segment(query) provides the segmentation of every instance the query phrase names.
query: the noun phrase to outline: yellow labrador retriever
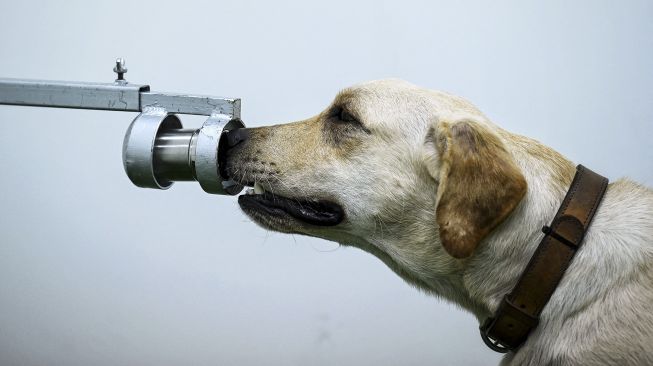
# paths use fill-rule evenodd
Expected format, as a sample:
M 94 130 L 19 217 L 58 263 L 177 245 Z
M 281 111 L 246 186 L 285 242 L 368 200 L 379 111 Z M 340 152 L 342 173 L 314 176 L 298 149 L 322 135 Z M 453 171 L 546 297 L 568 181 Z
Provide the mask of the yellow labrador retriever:
M 238 198 L 242 210 L 261 226 L 276 231 L 308 235 L 358 247 L 378 257 L 407 282 L 462 306 L 482 321 L 496 310 L 503 296 L 512 289 L 544 234 L 540 229 L 553 218 L 570 185 L 576 166 L 557 152 L 531 139 L 508 132 L 493 124 L 468 101 L 448 94 L 424 89 L 395 79 L 365 83 L 342 91 L 325 111 L 305 121 L 267 127 L 245 129 L 230 133 L 225 174 L 242 183 L 256 187 Z M 653 365 L 653 190 L 624 179 L 611 183 L 582 246 L 541 315 L 539 324 L 520 348 L 504 357 L 504 365 Z

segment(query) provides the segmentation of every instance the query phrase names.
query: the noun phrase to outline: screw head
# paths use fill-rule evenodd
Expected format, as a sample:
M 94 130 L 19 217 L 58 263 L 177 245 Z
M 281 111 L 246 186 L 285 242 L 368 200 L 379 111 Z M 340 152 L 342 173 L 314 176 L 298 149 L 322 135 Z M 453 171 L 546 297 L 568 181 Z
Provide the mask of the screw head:
M 126 64 L 124 59 L 122 58 L 117 58 L 116 60 L 116 64 L 113 70 L 114 72 L 119 73 L 125 73 L 127 72 L 127 68 L 125 66 Z

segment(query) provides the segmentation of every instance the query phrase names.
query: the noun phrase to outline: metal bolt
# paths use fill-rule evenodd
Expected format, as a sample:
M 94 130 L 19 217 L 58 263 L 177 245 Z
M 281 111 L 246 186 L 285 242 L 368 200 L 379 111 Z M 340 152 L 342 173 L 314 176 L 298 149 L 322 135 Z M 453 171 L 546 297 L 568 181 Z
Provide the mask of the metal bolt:
M 117 79 L 115 81 L 119 83 L 126 83 L 126 80 L 124 79 L 124 75 L 128 70 L 125 66 L 125 60 L 122 58 L 117 58 L 116 60 L 116 64 L 113 70 L 117 75 Z

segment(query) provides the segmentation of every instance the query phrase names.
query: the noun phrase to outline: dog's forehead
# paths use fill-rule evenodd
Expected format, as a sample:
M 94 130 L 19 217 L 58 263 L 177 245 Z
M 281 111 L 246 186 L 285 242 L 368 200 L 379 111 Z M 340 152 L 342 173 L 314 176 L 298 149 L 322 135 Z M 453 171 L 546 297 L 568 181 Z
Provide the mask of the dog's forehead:
M 344 89 L 337 94 L 335 101 L 337 103 L 351 103 L 360 104 L 389 98 L 394 100 L 398 96 L 412 94 L 416 93 L 420 88 L 408 82 L 398 79 L 384 79 L 371 81 L 354 85 Z
M 358 84 L 342 90 L 335 98 L 333 105 L 344 107 L 351 113 L 360 119 L 368 126 L 376 126 L 395 127 L 394 124 L 400 119 L 405 118 L 414 111 L 419 110 L 430 113 L 434 111 L 434 108 L 423 108 L 426 104 L 431 104 L 432 100 L 426 95 L 427 90 L 418 87 L 405 81 L 397 79 L 384 79 Z
M 383 127 L 390 130 L 403 131 L 408 128 L 413 135 L 418 135 L 424 131 L 429 122 L 441 119 L 445 119 L 449 116 L 473 116 L 483 120 L 485 119 L 482 113 L 472 104 L 463 98 L 444 92 L 423 88 L 399 79 L 382 79 L 354 85 L 341 91 L 336 97 L 332 104 L 345 107 L 369 126 Z
M 400 79 L 381 79 L 358 84 L 344 89 L 335 97 L 334 104 L 346 106 L 364 112 L 369 109 L 377 110 L 387 108 L 395 109 L 410 108 L 419 108 L 426 107 L 437 114 L 456 114 L 463 113 L 475 115 L 481 115 L 480 111 L 471 103 L 463 98 L 441 91 L 423 88 Z

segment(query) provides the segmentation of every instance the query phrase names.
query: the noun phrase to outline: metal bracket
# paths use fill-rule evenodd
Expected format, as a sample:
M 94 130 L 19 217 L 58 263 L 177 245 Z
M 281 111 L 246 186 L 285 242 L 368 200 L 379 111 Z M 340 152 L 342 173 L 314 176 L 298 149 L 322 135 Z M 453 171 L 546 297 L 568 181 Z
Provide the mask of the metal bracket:
M 235 195 L 242 190 L 241 186 L 220 175 L 219 143 L 222 133 L 226 130 L 245 127 L 240 119 L 241 111 L 240 99 L 150 91 L 149 85 L 129 84 L 123 75 L 127 72 L 124 60 L 119 57 L 113 70 L 118 75 L 114 83 L 97 83 L 0 78 L 0 104 L 11 105 L 133 112 L 141 112 L 133 121 L 127 131 L 123 146 L 123 162 L 127 175 L 136 186 L 149 188 L 168 189 L 176 180 L 197 180 L 207 193 Z M 185 130 L 176 114 L 203 115 L 210 117 L 199 130 Z

